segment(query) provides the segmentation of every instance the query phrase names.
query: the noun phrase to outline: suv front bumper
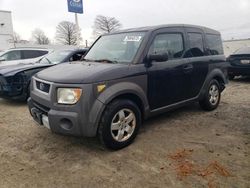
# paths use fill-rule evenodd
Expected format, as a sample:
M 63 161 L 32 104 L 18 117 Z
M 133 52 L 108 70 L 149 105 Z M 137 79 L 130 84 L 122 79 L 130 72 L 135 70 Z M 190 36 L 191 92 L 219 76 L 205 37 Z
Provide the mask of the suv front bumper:
M 28 100 L 28 106 L 31 114 L 34 120 L 40 124 L 50 128 L 52 132 L 66 135 L 79 136 L 92 137 L 96 136 L 97 131 L 102 112 L 105 108 L 105 104 L 98 100 L 96 98 L 92 84 L 68 84 L 54 83 L 38 79 L 33 77 L 31 81 L 30 96 Z M 73 88 L 82 88 L 83 93 L 80 99 L 76 104 L 72 105 L 57 104 L 57 88 Z M 36 85 L 42 83 L 49 85 L 49 88 L 48 92 L 40 90 Z
M 56 133 L 68 135 L 81 136 L 83 135 L 82 132 L 80 124 L 81 120 L 78 113 L 76 112 L 69 112 L 54 110 L 48 108 L 34 101 L 30 98 L 28 100 L 28 104 L 30 112 L 33 118 L 39 125 L 46 126 L 46 127 L 51 129 L 51 131 Z M 46 119 L 48 119 L 47 123 Z

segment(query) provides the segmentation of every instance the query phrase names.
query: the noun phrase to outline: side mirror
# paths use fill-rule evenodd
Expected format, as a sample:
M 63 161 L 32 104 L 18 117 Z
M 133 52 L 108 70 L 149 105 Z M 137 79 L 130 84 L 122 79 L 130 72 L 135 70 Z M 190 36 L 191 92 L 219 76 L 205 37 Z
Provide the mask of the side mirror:
M 148 59 L 151 63 L 152 61 L 161 62 L 168 61 L 168 54 L 166 53 L 162 54 L 152 54 L 148 55 Z
M 0 57 L 0 63 L 1 61 L 5 61 L 7 60 L 3 57 Z

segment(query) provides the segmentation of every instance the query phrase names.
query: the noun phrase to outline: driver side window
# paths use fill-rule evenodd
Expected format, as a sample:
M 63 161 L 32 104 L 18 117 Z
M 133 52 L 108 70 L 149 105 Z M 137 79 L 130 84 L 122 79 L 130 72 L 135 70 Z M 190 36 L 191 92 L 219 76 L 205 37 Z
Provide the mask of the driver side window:
M 184 51 L 184 46 L 182 34 L 178 33 L 169 33 L 165 34 L 160 34 L 156 36 L 152 44 L 151 45 L 149 52 L 150 55 L 157 55 L 166 54 L 168 55 L 168 59 L 176 59 L 182 57 L 182 55 Z

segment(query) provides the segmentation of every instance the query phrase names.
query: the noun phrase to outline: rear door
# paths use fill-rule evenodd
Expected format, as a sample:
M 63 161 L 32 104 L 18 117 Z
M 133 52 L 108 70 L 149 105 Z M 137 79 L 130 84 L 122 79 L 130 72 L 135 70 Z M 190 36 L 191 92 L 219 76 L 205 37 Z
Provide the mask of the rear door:
M 192 69 L 193 69 L 192 64 L 189 63 L 188 59 L 183 58 L 185 51 L 186 47 L 185 32 L 181 26 L 180 28 L 168 28 L 159 30 L 153 34 L 153 38 L 149 46 L 148 54 L 158 54 L 167 53 L 169 58 L 168 61 L 160 62 L 151 62 L 147 70 L 148 72 L 148 98 L 150 105 L 151 110 L 167 106 L 190 98 L 189 94 L 189 90 L 192 85 L 191 81 Z
M 205 36 L 203 30 L 202 30 L 198 28 L 185 28 L 187 37 L 187 44 L 188 48 L 184 56 L 189 62 L 193 67 L 193 72 L 194 73 L 190 74 L 191 78 L 191 86 L 189 90 L 189 96 L 192 98 L 198 96 L 199 93 L 203 85 L 205 80 L 208 73 L 209 62 L 209 58 L 206 54 L 205 47 Z

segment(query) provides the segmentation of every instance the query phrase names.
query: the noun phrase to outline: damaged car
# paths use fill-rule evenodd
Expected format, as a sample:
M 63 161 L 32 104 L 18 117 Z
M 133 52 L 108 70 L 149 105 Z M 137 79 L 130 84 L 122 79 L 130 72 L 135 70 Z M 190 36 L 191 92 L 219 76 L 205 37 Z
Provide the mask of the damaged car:
M 51 53 L 41 59 L 35 63 L 6 66 L 0 68 L 0 98 L 11 99 L 22 101 L 26 101 L 29 96 L 29 88 L 31 77 L 38 72 L 49 67 L 62 63 L 66 62 L 79 61 L 83 57 L 87 50 L 88 49 L 73 49 L 69 50 L 58 50 Z
M 238 50 L 233 54 L 229 56 L 228 61 L 229 63 L 230 61 L 230 66 L 228 69 L 228 75 L 230 80 L 232 80 L 237 76 L 250 76 L 250 47 L 245 47 Z

